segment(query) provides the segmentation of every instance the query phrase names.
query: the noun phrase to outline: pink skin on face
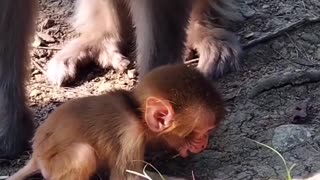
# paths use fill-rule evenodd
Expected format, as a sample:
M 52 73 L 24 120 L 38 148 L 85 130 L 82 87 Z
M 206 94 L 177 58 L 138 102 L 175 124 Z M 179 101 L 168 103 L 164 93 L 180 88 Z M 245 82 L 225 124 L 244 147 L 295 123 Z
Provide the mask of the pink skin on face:
M 208 135 L 210 131 L 212 131 L 217 126 L 211 126 L 213 125 L 209 126 L 204 130 L 200 132 L 197 133 L 201 136 L 199 136 L 196 138 L 192 139 L 192 141 L 186 142 L 186 144 L 184 146 L 179 149 L 179 153 L 181 157 L 187 157 L 189 154 L 189 152 L 194 153 L 194 154 L 202 152 L 203 150 L 207 148 L 209 137 Z
M 206 147 L 207 149 L 208 140 L 208 136 L 209 135 L 205 134 L 200 137 L 196 139 L 194 139 L 190 142 L 187 142 L 185 146 L 182 147 L 179 151 L 180 156 L 183 157 L 187 157 L 189 153 L 190 152 L 195 154 L 198 153 L 202 152 Z

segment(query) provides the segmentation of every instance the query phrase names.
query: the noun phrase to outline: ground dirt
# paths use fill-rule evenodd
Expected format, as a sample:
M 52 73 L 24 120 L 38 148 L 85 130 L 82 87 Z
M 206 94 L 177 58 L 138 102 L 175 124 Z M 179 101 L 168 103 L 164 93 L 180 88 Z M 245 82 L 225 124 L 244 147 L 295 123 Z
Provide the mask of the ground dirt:
M 196 180 L 215 179 L 255 180 L 270 179 L 282 179 L 285 174 L 283 165 L 279 157 L 275 153 L 248 140 L 248 138 L 271 145 L 275 127 L 292 123 L 292 111 L 297 103 L 310 98 L 307 110 L 308 116 L 299 126 L 311 129 L 311 141 L 289 149 L 282 153 L 289 164 L 297 164 L 292 173 L 295 177 L 308 175 L 320 171 L 320 85 L 319 78 L 303 77 L 290 78 L 299 73 L 312 71 L 319 75 L 320 67 L 320 23 L 312 22 L 281 34 L 267 41 L 246 49 L 245 62 L 245 69 L 237 72 L 233 72 L 218 80 L 218 85 L 225 96 L 227 101 L 228 117 L 221 127 L 211 138 L 209 148 L 199 155 L 186 159 L 174 158 L 164 158 L 153 163 L 163 172 L 190 178 L 193 171 Z M 29 100 L 37 121 L 41 123 L 53 109 L 68 99 L 101 93 L 113 88 L 131 89 L 135 84 L 137 80 L 127 73 L 118 73 L 113 70 L 104 70 L 94 67 L 84 73 L 84 78 L 80 79 L 73 87 L 59 88 L 49 84 L 41 69 L 35 66 L 35 62 L 46 71 L 46 65 L 50 59 L 58 50 L 34 48 L 31 53 L 33 62 L 31 66 L 31 76 L 28 85 Z M 320 0 L 240 0 L 239 2 L 245 21 L 236 25 L 236 31 L 239 35 L 243 44 L 297 21 L 301 20 L 307 17 L 320 17 Z M 69 39 L 75 35 L 69 24 L 74 5 L 72 0 L 40 0 L 41 5 L 37 31 L 46 35 L 47 46 L 60 48 Z M 0 176 L 7 176 L 22 166 L 29 157 L 27 152 L 17 160 L 0 160 Z M 284 76 L 285 80 L 281 81 Z

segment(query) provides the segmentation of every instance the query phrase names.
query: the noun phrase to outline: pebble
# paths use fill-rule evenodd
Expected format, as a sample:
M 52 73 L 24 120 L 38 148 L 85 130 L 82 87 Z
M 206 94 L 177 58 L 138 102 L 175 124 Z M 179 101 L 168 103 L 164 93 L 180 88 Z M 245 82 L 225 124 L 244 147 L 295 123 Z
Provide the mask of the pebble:
M 54 20 L 50 19 L 45 19 L 42 24 L 42 28 L 46 29 L 50 28 L 55 25 L 55 24 Z
M 247 18 L 249 18 L 253 16 L 254 14 L 255 16 L 256 11 L 252 8 L 249 6 L 245 5 L 241 10 L 242 15 Z
M 47 43 L 51 43 L 55 42 L 55 39 L 49 35 L 41 32 L 38 32 L 37 34 L 43 41 Z
M 317 49 L 314 54 L 314 57 L 319 60 L 320 60 L 320 47 L 318 48 Z
M 302 39 L 311 43 L 316 43 L 316 44 L 320 42 L 320 41 L 319 37 L 314 34 L 308 33 L 304 33 L 301 35 L 301 39 Z
M 278 127 L 274 130 L 274 135 L 272 141 L 273 146 L 276 150 L 281 152 L 285 152 L 297 146 L 301 146 L 307 142 L 311 141 L 311 132 L 306 128 L 300 125 L 296 125 L 291 124 L 287 125 L 283 125 Z
M 30 92 L 30 96 L 33 96 L 31 97 L 36 96 L 37 96 L 41 94 L 41 91 L 37 89 L 35 89 Z
M 134 69 L 130 70 L 128 70 L 127 75 L 128 73 L 128 77 L 131 79 L 134 79 L 136 76 L 136 70 Z

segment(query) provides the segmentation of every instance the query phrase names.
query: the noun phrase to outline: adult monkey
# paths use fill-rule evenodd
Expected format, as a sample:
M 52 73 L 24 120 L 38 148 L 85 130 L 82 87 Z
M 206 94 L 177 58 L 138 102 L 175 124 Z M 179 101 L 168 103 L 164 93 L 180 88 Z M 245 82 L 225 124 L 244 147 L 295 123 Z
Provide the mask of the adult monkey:
M 28 143 L 29 139 L 33 135 L 34 127 L 31 114 L 26 104 L 25 87 L 25 79 L 27 76 L 27 68 L 29 64 L 28 46 L 34 30 L 35 24 L 35 18 L 38 11 L 38 0 L 2 0 L 0 3 L 0 157 L 14 157 L 23 151 Z M 138 20 L 137 26 L 138 54 L 140 54 L 139 58 L 144 59 L 144 62 L 149 62 L 153 67 L 176 62 L 182 62 L 182 58 L 183 44 L 186 34 L 184 30 L 188 19 L 188 12 L 190 12 L 191 0 L 178 0 L 172 1 L 166 0 L 156 1 L 143 0 L 139 1 L 129 1 L 134 10 L 133 16 L 136 20 L 144 16 L 144 22 Z M 162 32 L 168 32 L 168 28 L 172 29 L 171 35 L 167 37 L 162 35 Z M 144 32 L 150 32 L 149 39 L 141 37 L 145 35 Z M 173 14 L 177 14 L 177 10 L 182 15 L 172 19 Z M 152 29 L 153 24 L 162 24 L 155 29 Z M 151 69 L 146 65 L 146 72 Z M 168 42 L 169 46 L 161 41 Z M 172 5 L 177 8 L 170 8 Z M 154 42 L 149 42 L 151 38 Z
M 48 68 L 48 80 L 59 86 L 63 86 L 73 81 L 77 75 L 78 65 L 84 65 L 93 60 L 103 68 L 107 68 L 111 67 L 117 70 L 122 71 L 126 70 L 130 62 L 127 57 L 130 52 L 136 56 L 139 78 L 141 78 L 152 69 L 164 64 L 182 63 L 183 53 L 187 54 L 188 50 L 193 49 L 198 51 L 200 57 L 198 67 L 202 73 L 209 77 L 217 77 L 221 76 L 230 70 L 239 69 L 241 64 L 240 59 L 241 49 L 237 37 L 231 32 L 227 30 L 230 21 L 238 20 L 242 17 L 238 12 L 234 5 L 232 0 L 177 0 L 173 1 L 165 0 L 158 1 L 154 0 L 141 0 L 137 1 L 129 0 L 76 0 L 76 9 L 73 18 L 73 24 L 74 28 L 80 35 L 69 42 L 49 61 Z M 132 44 L 137 51 L 136 55 L 130 48 Z M 186 44 L 188 48 L 185 53 L 184 48 Z

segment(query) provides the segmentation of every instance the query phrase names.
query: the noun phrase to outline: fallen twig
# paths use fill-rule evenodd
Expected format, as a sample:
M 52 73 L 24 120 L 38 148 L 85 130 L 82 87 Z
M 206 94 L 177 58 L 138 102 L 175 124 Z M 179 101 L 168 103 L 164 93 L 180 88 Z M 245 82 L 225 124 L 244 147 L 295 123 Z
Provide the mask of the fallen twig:
M 46 72 L 38 63 L 33 60 L 31 60 L 31 61 L 35 67 L 39 70 L 40 70 L 45 76 Z
M 61 48 L 55 47 L 49 47 L 39 46 L 35 46 L 32 48 L 40 49 L 53 50 L 61 50 Z
M 249 94 L 249 98 L 252 98 L 257 95 L 268 90 L 285 86 L 286 85 L 300 85 L 306 83 L 316 82 L 320 81 L 320 70 L 304 71 L 300 70 L 302 71 L 291 72 L 283 74 L 278 74 L 271 76 L 271 77 L 259 80 L 256 84 L 251 90 Z
M 282 52 L 280 52 L 274 48 L 272 47 L 271 47 L 273 51 L 277 54 L 283 59 L 292 64 L 295 66 L 297 65 L 309 67 L 319 67 L 320 65 L 320 64 L 308 64 L 301 62 L 293 60 L 289 60 L 280 53 Z
M 246 49 L 258 44 L 259 43 L 266 41 L 281 35 L 281 34 L 285 32 L 290 31 L 303 25 L 310 23 L 320 22 L 320 17 L 316 16 L 317 17 L 306 17 L 302 19 L 295 22 L 289 23 L 283 27 L 281 27 L 272 32 L 265 33 L 261 35 L 261 36 L 246 43 L 241 46 L 245 49 Z
M 188 64 L 190 64 L 197 63 L 199 60 L 199 58 L 196 58 L 188 60 L 184 63 Z
M 192 170 L 192 179 L 195 180 L 194 172 Z
M 304 56 L 304 58 L 310 62 L 310 59 L 305 50 L 303 47 L 301 49 L 297 44 L 294 40 L 293 40 L 289 34 L 285 33 L 287 37 L 288 37 L 291 42 L 295 47 L 298 51 L 299 52 Z

